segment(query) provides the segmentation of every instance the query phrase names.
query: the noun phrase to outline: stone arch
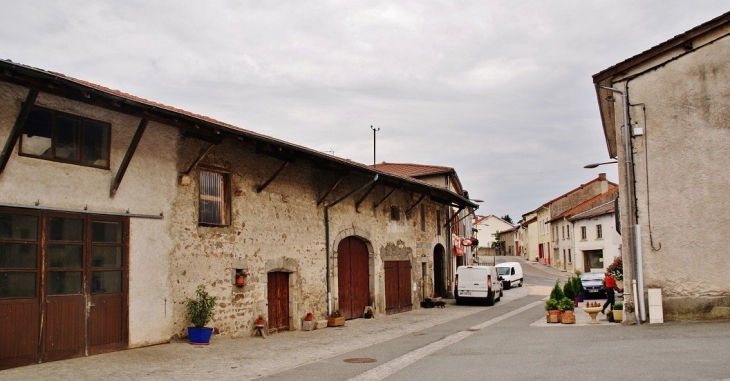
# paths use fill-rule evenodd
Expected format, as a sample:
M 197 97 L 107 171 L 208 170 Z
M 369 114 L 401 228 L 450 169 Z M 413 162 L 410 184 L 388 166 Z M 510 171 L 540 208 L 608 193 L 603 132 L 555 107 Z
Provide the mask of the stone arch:
M 339 304 L 339 293 L 337 289 L 338 271 L 338 249 L 342 240 L 349 237 L 356 237 L 364 243 L 368 251 L 368 264 L 370 304 L 376 311 L 380 308 L 384 308 L 384 297 L 379 294 L 380 286 L 377 281 L 379 272 L 378 267 L 379 266 L 374 248 L 370 239 L 371 235 L 369 231 L 352 225 L 347 227 L 341 228 L 332 240 L 331 255 L 331 269 L 330 280 L 332 296 L 332 305 L 335 310 Z

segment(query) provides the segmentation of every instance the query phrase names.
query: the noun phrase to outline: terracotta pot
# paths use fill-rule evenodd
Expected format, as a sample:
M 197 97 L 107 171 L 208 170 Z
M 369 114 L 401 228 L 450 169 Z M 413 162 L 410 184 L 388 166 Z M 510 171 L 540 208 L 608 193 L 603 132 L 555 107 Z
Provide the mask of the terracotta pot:
M 265 325 L 265 320 L 263 319 L 257 319 L 256 322 L 256 326 L 259 327 L 264 327 Z
M 312 321 L 313 319 L 313 315 L 310 311 L 309 313 L 307 313 L 305 320 L 308 321 Z
M 245 277 L 241 276 L 237 276 L 236 279 L 236 283 L 235 281 L 236 286 L 241 287 L 245 285 Z
M 565 310 L 567 311 L 563 311 L 561 318 L 561 323 L 564 324 L 574 324 L 576 323 L 576 319 L 573 310 Z
M 548 312 L 546 318 L 547 323 L 561 323 L 561 315 L 562 315 L 560 310 L 548 310 Z

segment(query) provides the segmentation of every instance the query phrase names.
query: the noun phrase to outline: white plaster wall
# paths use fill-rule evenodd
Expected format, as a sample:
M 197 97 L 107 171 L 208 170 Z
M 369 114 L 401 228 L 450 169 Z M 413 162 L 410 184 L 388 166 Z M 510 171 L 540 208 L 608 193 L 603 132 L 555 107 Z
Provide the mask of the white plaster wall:
M 585 262 L 584 261 L 583 251 L 592 250 L 603 250 L 603 268 L 592 268 L 591 270 L 598 271 L 605 270 L 611 263 L 615 257 L 620 257 L 621 237 L 615 230 L 615 221 L 613 213 L 587 219 L 583 219 L 574 221 L 574 228 L 575 230 L 571 236 L 574 241 L 576 255 L 574 255 L 575 264 L 575 268 L 583 271 Z M 602 225 L 602 230 L 603 238 L 599 240 L 596 236 L 597 225 Z M 587 240 L 581 240 L 581 226 L 585 226 L 587 230 Z
M 0 177 L 0 202 L 28 206 L 38 203 L 40 208 L 62 208 L 81 211 L 131 213 L 169 216 L 174 193 L 177 173 L 174 159 L 177 135 L 176 130 L 156 123 L 149 124 L 115 196 L 109 197 L 111 184 L 139 122 L 136 118 L 46 94 L 40 92 L 35 105 L 111 123 L 111 170 L 92 168 L 16 155 L 20 146 L 17 144 L 5 170 Z M 130 224 L 130 266 L 129 321 L 130 347 L 169 340 L 170 318 L 165 318 L 164 300 L 168 298 L 168 287 L 167 261 L 173 245 L 169 235 L 169 218 L 161 220 L 145 220 L 132 218 Z M 27 93 L 27 89 L 0 82 L 0 140 L 5 142 Z
M 730 185 L 730 67 L 727 60 L 730 55 L 730 37 L 724 37 L 664 65 L 628 81 L 630 103 L 638 105 L 630 107 L 631 123 L 645 129 L 644 135 L 632 138 L 637 204 L 641 235 L 645 288 L 660 287 L 665 297 L 730 296 L 730 279 L 727 275 L 730 261 L 727 251 L 730 240 L 725 232 L 730 224 L 730 200 L 726 191 Z M 621 139 L 619 160 L 623 162 L 623 139 Z M 617 107 L 617 123 L 621 123 L 621 108 Z M 625 167 L 619 166 L 621 179 L 625 178 Z M 623 213 L 622 222 L 626 233 L 628 224 Z M 624 247 L 628 247 L 628 236 L 624 233 Z M 621 210 L 627 210 L 623 201 Z M 620 191 L 625 194 L 625 184 Z

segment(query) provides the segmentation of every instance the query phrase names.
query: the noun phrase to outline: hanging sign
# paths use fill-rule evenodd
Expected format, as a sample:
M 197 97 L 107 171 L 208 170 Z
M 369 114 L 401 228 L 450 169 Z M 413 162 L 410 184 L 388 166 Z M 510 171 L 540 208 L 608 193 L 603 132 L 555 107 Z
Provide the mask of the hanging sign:
M 470 239 L 465 239 L 461 241 L 461 245 L 467 247 L 472 246 L 472 240 Z

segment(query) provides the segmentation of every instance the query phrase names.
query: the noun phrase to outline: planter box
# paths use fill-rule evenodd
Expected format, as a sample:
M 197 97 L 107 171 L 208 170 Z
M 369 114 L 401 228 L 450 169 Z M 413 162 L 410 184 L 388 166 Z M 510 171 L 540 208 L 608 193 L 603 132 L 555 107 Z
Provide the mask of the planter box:
M 547 316 L 546 314 L 546 319 L 547 323 L 561 323 L 561 314 L 560 310 L 549 310 Z
M 328 318 L 327 319 L 327 325 L 330 327 L 344 326 L 345 324 L 345 317 L 330 317 Z

